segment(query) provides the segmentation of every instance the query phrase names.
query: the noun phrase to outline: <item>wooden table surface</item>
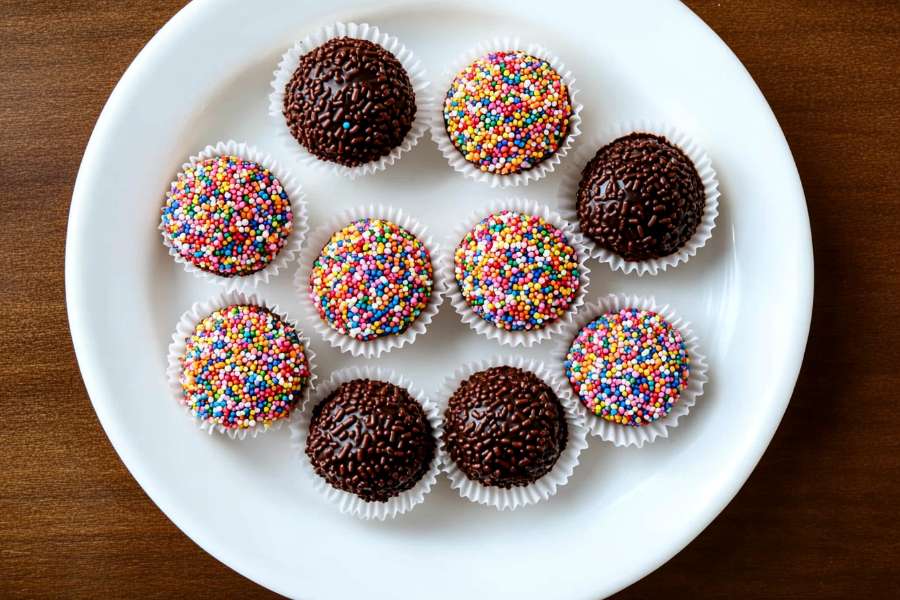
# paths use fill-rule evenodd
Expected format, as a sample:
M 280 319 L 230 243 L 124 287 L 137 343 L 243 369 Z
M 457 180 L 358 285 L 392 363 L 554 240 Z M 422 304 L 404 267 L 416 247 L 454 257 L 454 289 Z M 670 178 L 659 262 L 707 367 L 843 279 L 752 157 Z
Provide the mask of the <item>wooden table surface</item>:
M 900 252 L 900 3 L 895 0 L 716 1 L 691 0 L 687 3 L 717 31 L 747 66 L 771 104 L 792 147 L 804 185 L 812 223 L 816 264 L 815 306 L 807 355 L 794 396 L 771 446 L 741 492 L 712 525 L 667 565 L 621 593 L 617 598 L 644 598 L 672 594 L 700 598 L 880 598 L 900 593 L 900 435 L 895 413 L 900 399 L 900 374 L 895 347 L 900 347 L 898 256 Z M 192 543 L 151 502 L 125 469 L 99 426 L 81 381 L 68 333 L 64 296 L 63 263 L 67 213 L 74 179 L 92 127 L 113 86 L 137 52 L 179 7 L 182 1 L 95 0 L 19 2 L 0 0 L 0 172 L 5 183 L 0 190 L 0 389 L 4 422 L 0 433 L 0 597 L 271 596 L 269 592 L 229 570 Z

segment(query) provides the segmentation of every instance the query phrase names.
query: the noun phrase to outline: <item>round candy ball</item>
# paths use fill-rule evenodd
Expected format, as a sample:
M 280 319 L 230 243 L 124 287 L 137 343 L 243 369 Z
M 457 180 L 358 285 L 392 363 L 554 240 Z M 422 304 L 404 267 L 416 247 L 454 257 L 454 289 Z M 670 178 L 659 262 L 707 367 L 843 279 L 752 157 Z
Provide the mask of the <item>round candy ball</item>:
M 429 303 L 433 289 L 433 269 L 429 252 L 422 242 L 406 229 L 390 221 L 366 218 L 352 222 L 333 234 L 314 262 L 309 278 L 309 294 L 321 318 L 335 330 L 360 341 L 368 341 L 385 336 L 401 334 L 414 322 Z
M 640 261 L 667 256 L 679 250 L 694 234 L 701 220 L 705 204 L 705 191 L 703 183 L 691 159 L 679 148 L 662 136 L 646 133 L 632 133 L 603 146 L 584 168 L 577 193 L 576 206 L 581 231 L 600 246 L 630 261 Z
M 305 451 L 317 473 L 333 487 L 356 495 L 368 502 L 384 502 L 415 486 L 428 470 L 435 455 L 436 445 L 432 429 L 421 405 L 404 389 L 387 382 L 364 379 L 357 379 L 342 384 L 324 400 L 314 407 Z
M 573 341 L 567 354 L 565 364 L 566 375 L 579 399 L 591 413 L 613 423 L 629 426 L 644 426 L 664 418 L 679 399 L 681 392 L 687 387 L 690 374 L 690 357 L 680 332 L 658 313 L 634 308 L 627 308 L 604 314 L 581 329 Z
M 217 156 L 192 164 L 179 173 L 166 196 L 166 201 L 162 209 L 161 226 L 164 236 L 182 258 L 202 270 L 224 277 L 245 276 L 265 268 L 284 246 L 293 229 L 293 217 L 290 200 L 280 181 L 262 165 L 234 156 Z
M 484 485 L 505 488 L 529 485 L 547 474 L 555 465 L 567 443 L 568 429 L 564 409 L 552 388 L 533 373 L 516 367 L 500 366 L 478 372 L 463 381 L 450 398 L 445 414 L 443 440 L 451 459 L 468 478 Z
M 499 175 L 514 174 L 531 168 L 554 154 L 567 136 L 573 111 L 567 87 L 560 76 L 547 61 L 520 51 L 497 51 L 477 59 L 460 71 L 453 79 L 444 99 L 443 115 L 448 137 L 459 152 L 481 171 Z
M 417 111 L 415 93 L 408 74 L 398 59 L 383 47 L 370 41 L 340 36 L 330 40 L 303 55 L 285 91 L 283 113 L 290 132 L 299 143 L 319 159 L 350 167 L 356 167 L 379 159 L 400 145 L 410 130 Z
M 294 326 L 266 308 L 253 305 L 234 305 L 214 311 L 201 320 L 188 340 L 181 362 L 182 370 L 179 380 L 183 391 L 182 403 L 187 406 L 194 417 L 230 431 L 258 427 L 267 428 L 275 422 L 288 417 L 301 399 L 311 377 L 305 348 Z
M 504 330 L 519 331 L 540 329 L 563 316 L 574 301 L 580 286 L 580 272 L 577 254 L 564 232 L 541 217 L 504 209 L 483 219 L 462 238 L 455 251 L 455 278 L 461 294 L 472 309 L 483 319 Z

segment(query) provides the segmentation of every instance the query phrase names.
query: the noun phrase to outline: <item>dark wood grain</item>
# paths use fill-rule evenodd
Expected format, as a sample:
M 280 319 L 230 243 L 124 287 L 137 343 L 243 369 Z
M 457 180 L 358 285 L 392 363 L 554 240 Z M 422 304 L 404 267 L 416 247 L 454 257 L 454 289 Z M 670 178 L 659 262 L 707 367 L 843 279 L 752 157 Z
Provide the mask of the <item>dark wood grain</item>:
M 900 537 L 895 513 L 900 505 L 900 441 L 896 420 L 900 383 L 896 348 L 900 347 L 898 256 L 900 252 L 900 157 L 900 3 L 892 0 L 723 1 L 691 0 L 687 3 L 725 39 L 759 83 L 785 130 L 804 182 L 811 217 L 816 255 L 816 298 L 809 349 L 792 402 L 774 441 L 744 489 L 715 522 L 671 562 L 617 596 L 624 599 L 660 596 L 708 598 L 886 598 L 900 590 Z M 182 4 L 179 0 L 154 1 L 0 2 L 0 124 L 2 131 L 0 227 L 0 397 L 3 406 L 0 436 L 0 597 L 143 597 L 271 595 L 203 553 L 159 512 L 124 469 L 100 428 L 83 388 L 68 335 L 63 284 L 65 227 L 70 196 L 81 154 L 105 99 L 133 56 Z

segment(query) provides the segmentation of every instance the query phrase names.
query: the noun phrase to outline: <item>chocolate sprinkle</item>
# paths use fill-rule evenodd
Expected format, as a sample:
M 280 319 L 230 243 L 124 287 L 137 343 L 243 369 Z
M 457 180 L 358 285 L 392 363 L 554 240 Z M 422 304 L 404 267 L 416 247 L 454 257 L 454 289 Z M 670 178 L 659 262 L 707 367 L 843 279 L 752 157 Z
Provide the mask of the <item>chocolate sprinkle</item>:
M 596 243 L 630 261 L 639 261 L 666 256 L 677 251 L 693 236 L 700 222 L 705 204 L 704 185 L 694 165 L 688 156 L 664 137 L 647 133 L 631 133 L 601 148 L 583 170 L 577 194 L 577 213 L 582 233 L 593 239 Z
M 534 373 L 508 366 L 500 366 L 475 373 L 463 382 L 450 398 L 445 415 L 443 439 L 451 459 L 468 478 L 486 485 L 504 488 L 529 485 L 550 471 L 566 446 L 568 433 L 564 410 L 553 390 Z
M 416 114 L 415 94 L 407 72 L 395 56 L 377 44 L 364 40 L 346 37 L 332 39 L 303 55 L 285 91 L 283 111 L 289 129 L 298 142 L 319 159 L 353 167 L 375 161 L 400 145 L 410 129 Z
M 435 442 L 431 426 L 421 405 L 404 389 L 387 382 L 364 379 L 357 379 L 342 384 L 313 409 L 306 452 L 316 472 L 335 488 L 355 494 L 364 500 L 383 502 L 413 487 L 427 472 L 435 454 Z

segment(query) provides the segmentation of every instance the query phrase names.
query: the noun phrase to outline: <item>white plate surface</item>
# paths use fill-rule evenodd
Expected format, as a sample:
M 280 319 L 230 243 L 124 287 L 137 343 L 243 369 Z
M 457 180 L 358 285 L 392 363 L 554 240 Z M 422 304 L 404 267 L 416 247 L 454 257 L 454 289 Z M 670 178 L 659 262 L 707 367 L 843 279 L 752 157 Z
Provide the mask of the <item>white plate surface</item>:
M 191 538 L 227 565 L 273 590 L 298 598 L 598 598 L 626 586 L 665 562 L 701 531 L 737 492 L 766 448 L 788 402 L 803 355 L 812 303 L 812 247 L 802 188 L 784 136 L 759 90 L 730 50 L 689 10 L 675 1 L 552 3 L 525 0 L 457 1 L 447 5 L 389 1 L 340 0 L 327 3 L 223 0 L 193 2 L 170 21 L 135 59 L 107 103 L 85 153 L 71 205 L 66 258 L 66 288 L 72 335 L 86 387 L 106 432 L 131 473 L 163 511 Z M 220 290 L 186 273 L 166 255 L 156 227 L 165 187 L 186 156 L 220 139 L 249 141 L 292 168 L 307 192 L 313 228 L 334 211 L 363 203 L 391 203 L 416 216 L 440 237 L 482 203 L 505 194 L 452 173 L 429 138 L 385 173 L 354 182 L 296 166 L 276 138 L 266 110 L 270 76 L 282 51 L 314 28 L 339 20 L 367 21 L 398 37 L 422 58 L 439 89 L 445 64 L 481 40 L 510 33 L 554 49 L 574 71 L 582 91 L 584 139 L 607 121 L 645 117 L 667 121 L 692 134 L 712 156 L 723 194 L 714 238 L 687 264 L 656 277 L 630 277 L 594 267 L 589 299 L 606 292 L 653 294 L 692 322 L 710 364 L 708 390 L 673 435 L 641 449 L 618 449 L 593 438 L 569 484 L 548 502 L 506 514 L 462 500 L 443 478 L 423 505 L 393 522 L 359 522 L 324 504 L 290 458 L 286 429 L 238 443 L 200 433 L 167 393 L 164 374 L 167 342 L 179 315 L 195 300 Z M 508 351 L 468 330 L 446 303 L 423 338 L 377 362 L 400 371 L 430 392 L 460 363 Z M 259 291 L 294 314 L 301 312 L 291 289 L 292 267 Z M 366 361 L 343 356 L 312 334 L 322 378 L 337 368 Z M 559 172 L 516 193 L 555 206 Z M 530 357 L 549 358 L 553 340 L 521 352 Z

